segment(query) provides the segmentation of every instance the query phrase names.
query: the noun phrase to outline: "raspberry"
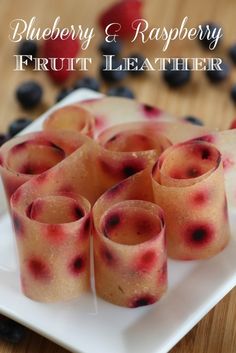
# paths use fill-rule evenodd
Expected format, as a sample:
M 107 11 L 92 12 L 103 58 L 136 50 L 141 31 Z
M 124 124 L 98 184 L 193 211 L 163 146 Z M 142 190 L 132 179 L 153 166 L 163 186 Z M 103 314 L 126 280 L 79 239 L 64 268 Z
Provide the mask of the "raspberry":
M 74 39 L 70 36 L 66 39 L 61 39 L 59 36 L 55 39 L 49 39 L 44 41 L 42 50 L 43 52 L 43 57 L 47 58 L 75 58 L 80 48 L 80 45 L 78 39 Z M 62 70 L 58 71 L 51 70 L 47 71 L 52 79 L 57 83 L 62 83 L 67 80 L 71 73 L 71 71 L 67 71 L 68 67 L 68 62 L 64 60 Z M 60 61 L 56 65 L 56 69 L 60 69 L 62 64 Z
M 117 28 L 115 26 L 111 26 L 109 30 L 109 34 L 114 35 L 112 34 L 119 34 L 119 37 L 123 39 L 129 38 L 136 32 L 132 27 L 132 23 L 136 20 L 142 18 L 142 4 L 141 0 L 121 0 L 113 5 L 109 8 L 101 15 L 99 19 L 99 23 L 103 30 L 111 23 L 118 23 L 121 25 L 120 32 L 116 33 Z
M 230 129 L 236 129 L 236 117 L 232 122 L 230 126 Z

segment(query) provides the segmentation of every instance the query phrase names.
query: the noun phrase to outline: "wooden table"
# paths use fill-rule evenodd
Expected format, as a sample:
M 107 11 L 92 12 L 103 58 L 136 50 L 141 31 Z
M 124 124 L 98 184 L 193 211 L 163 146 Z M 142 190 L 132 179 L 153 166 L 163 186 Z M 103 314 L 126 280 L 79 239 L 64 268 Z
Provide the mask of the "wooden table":
M 1 47 L 0 64 L 1 81 L 0 96 L 0 131 L 4 132 L 11 121 L 19 117 L 24 116 L 35 118 L 53 104 L 59 88 L 52 84 L 45 73 L 28 70 L 24 72 L 13 72 L 14 63 L 13 56 L 16 52 L 16 45 L 8 40 L 9 22 L 14 18 L 28 19 L 36 15 L 38 23 L 41 27 L 51 25 L 56 16 L 61 15 L 61 25 L 80 24 L 84 26 L 95 26 L 98 14 L 113 1 L 111 0 L 69 0 L 65 1 L 51 0 L 23 0 L 19 1 L 9 0 L 0 0 L 0 43 Z M 235 115 L 235 107 L 229 97 L 229 90 L 232 82 L 236 81 L 236 69 L 226 82 L 217 86 L 211 85 L 203 72 L 194 72 L 190 84 L 178 90 L 171 90 L 163 83 L 160 72 L 153 72 L 136 79 L 126 79 L 125 84 L 132 88 L 140 101 L 156 105 L 176 116 L 194 115 L 203 119 L 208 126 L 212 127 L 227 128 Z M 236 0 L 145 0 L 145 16 L 153 26 L 160 27 L 164 26 L 171 27 L 179 25 L 184 16 L 189 16 L 189 24 L 193 26 L 211 20 L 223 26 L 224 30 L 224 37 L 222 45 L 213 55 L 221 57 L 227 57 L 227 48 L 236 38 L 235 20 L 236 10 Z M 170 353 L 236 353 L 236 327 L 235 323 L 236 311 L 236 289 L 234 289 L 197 325 L 172 349 Z M 15 87 L 20 82 L 31 78 L 37 80 L 44 86 L 44 97 L 43 102 L 39 108 L 27 112 L 21 109 L 14 98 Z M 0 341 L 0 353 L 66 353 L 65 350 L 34 333 L 29 332 L 27 339 L 18 346 L 13 346 Z M 174 56 L 203 57 L 209 55 L 195 42 L 186 41 L 172 44 L 164 55 L 166 57 Z M 161 52 L 161 43 L 151 43 L 143 48 L 139 46 L 133 47 L 127 44 L 124 50 L 124 55 L 133 52 L 143 52 L 147 57 L 164 56 Z M 95 62 L 89 74 L 96 74 L 100 58 L 97 51 L 98 44 L 102 37 L 101 32 L 96 28 L 96 36 L 90 47 L 84 55 L 93 57 Z M 80 77 L 81 73 L 77 73 L 73 78 Z M 103 91 L 107 89 L 104 84 Z

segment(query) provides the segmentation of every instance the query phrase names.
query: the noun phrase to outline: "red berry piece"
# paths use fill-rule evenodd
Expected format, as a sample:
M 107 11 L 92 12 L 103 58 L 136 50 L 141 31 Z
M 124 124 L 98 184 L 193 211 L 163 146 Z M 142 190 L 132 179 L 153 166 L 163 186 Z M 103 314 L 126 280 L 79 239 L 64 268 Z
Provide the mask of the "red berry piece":
M 112 23 L 119 23 L 121 27 L 118 33 L 120 38 L 124 39 L 132 37 L 134 35 L 135 31 L 132 26 L 132 23 L 136 20 L 143 18 L 142 11 L 142 4 L 141 0 L 133 0 L 129 1 L 123 0 L 114 4 L 109 8 L 101 15 L 99 19 L 99 24 L 104 31 L 108 25 Z M 118 26 L 111 26 L 108 34 L 117 34 Z
M 58 245 L 63 242 L 65 238 L 65 234 L 61 225 L 55 224 L 48 224 L 46 230 L 46 235 L 49 241 L 53 243 Z
M 142 106 L 141 104 L 141 108 L 143 113 L 146 118 L 150 119 L 154 119 L 158 117 L 159 117 L 159 116 L 161 112 L 161 110 L 159 108 L 151 106 L 147 104 L 143 104 Z
M 42 56 L 48 59 L 51 58 L 58 58 L 56 59 L 65 58 L 75 58 L 79 52 L 80 46 L 78 40 L 73 38 L 70 36 L 66 39 L 61 39 L 59 36 L 55 39 L 49 39 L 44 41 L 42 50 L 43 54 Z M 55 65 L 56 69 L 61 71 L 55 71 L 51 69 L 47 71 L 53 80 L 57 83 L 62 83 L 67 80 L 71 73 L 68 69 L 68 63 L 65 59 L 63 63 L 58 59 Z
M 194 207 L 198 206 L 202 206 L 206 204 L 209 200 L 209 194 L 208 190 L 200 190 L 196 192 L 195 192 L 192 197 L 191 199 L 193 206 Z
M 148 272 L 152 270 L 154 266 L 157 259 L 157 255 L 155 251 L 153 250 L 147 250 L 139 256 L 138 260 L 137 258 L 136 267 L 137 271 L 144 272 Z
M 230 129 L 236 129 L 236 117 L 232 122 L 230 126 Z
M 48 280 L 51 278 L 51 274 L 47 264 L 42 260 L 40 258 L 34 257 L 27 261 L 28 267 L 28 269 L 34 279 L 39 280 Z

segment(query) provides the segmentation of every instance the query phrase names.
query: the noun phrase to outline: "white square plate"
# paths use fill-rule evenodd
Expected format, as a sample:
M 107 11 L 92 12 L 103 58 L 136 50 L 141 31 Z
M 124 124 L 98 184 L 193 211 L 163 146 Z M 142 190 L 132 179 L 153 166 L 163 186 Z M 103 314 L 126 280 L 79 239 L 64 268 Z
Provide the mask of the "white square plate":
M 91 294 L 87 294 L 78 300 L 70 302 L 55 304 L 49 304 L 37 303 L 23 296 L 20 290 L 14 238 L 9 217 L 6 209 L 5 202 L 1 201 L 0 230 L 0 312 L 8 316 L 74 352 L 87 353 L 166 353 L 221 299 L 236 285 L 236 215 L 230 212 L 230 218 L 232 233 L 232 239 L 224 251 L 210 260 L 187 262 L 169 260 L 169 289 L 164 297 L 157 303 L 151 306 L 135 309 L 128 309 L 115 306 L 97 298 L 93 298 Z M 77 90 L 53 108 L 58 108 L 59 106 L 98 96 L 98 94 L 87 90 Z M 48 114 L 48 112 L 28 127 L 24 132 L 41 130 L 42 122 Z M 2 188 L 0 194 L 0 200 L 4 199 Z

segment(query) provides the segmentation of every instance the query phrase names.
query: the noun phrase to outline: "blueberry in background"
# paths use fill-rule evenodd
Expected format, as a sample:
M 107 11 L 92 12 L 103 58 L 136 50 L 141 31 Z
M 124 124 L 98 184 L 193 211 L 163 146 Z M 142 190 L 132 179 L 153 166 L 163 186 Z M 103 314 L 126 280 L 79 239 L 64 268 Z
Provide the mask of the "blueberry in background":
M 19 45 L 18 49 L 18 53 L 19 55 L 23 55 L 23 60 L 24 59 L 27 59 L 27 57 L 24 57 L 26 55 L 31 55 L 33 59 L 34 58 L 37 56 L 38 48 L 36 41 L 30 40 L 23 40 Z M 29 59 L 29 63 L 31 62 Z
M 202 120 L 196 117 L 192 116 L 187 116 L 183 118 L 184 120 L 194 125 L 203 126 L 204 124 Z
M 232 99 L 235 104 L 236 104 L 236 84 L 234 84 L 231 89 L 231 90 L 230 94 Z
M 1 146 L 8 140 L 8 136 L 4 134 L 0 133 L 0 146 Z
M 42 88 L 37 82 L 33 81 L 26 81 L 18 86 L 16 90 L 16 98 L 23 108 L 28 109 L 36 107 L 41 101 L 42 99 L 43 92 Z
M 116 42 L 112 41 L 113 42 L 108 42 L 104 40 L 104 42 L 100 45 L 99 50 L 103 55 L 119 55 L 122 49 L 122 44 L 118 39 Z
M 27 118 L 19 118 L 11 123 L 8 129 L 8 133 L 9 137 L 13 137 L 25 128 L 32 123 L 32 120 Z
M 26 334 L 26 328 L 10 319 L 3 317 L 1 317 L 0 320 L 0 339 L 2 339 L 10 343 L 15 344 L 19 343 L 25 338 Z
M 137 67 L 138 70 L 130 70 L 129 73 L 134 76 L 142 74 L 146 71 L 145 70 L 141 71 L 142 70 L 139 70 L 142 66 L 145 60 L 145 59 L 142 55 L 138 54 L 131 54 L 130 53 L 129 58 L 136 58 L 138 62 L 134 61 L 134 65 L 135 69 Z
M 208 79 L 213 83 L 219 83 L 223 81 L 228 78 L 228 77 L 230 73 L 230 68 L 228 64 L 224 62 L 223 62 L 220 64 L 221 70 L 209 70 L 205 71 Z
M 64 88 L 57 94 L 56 98 L 56 102 L 59 102 L 60 101 L 70 94 L 73 90 L 69 88 Z
M 233 63 L 236 64 L 236 43 L 232 45 L 229 49 L 229 55 Z
M 101 64 L 100 69 L 100 74 L 103 80 L 109 83 L 114 83 L 122 81 L 127 75 L 127 71 L 123 70 L 117 71 L 105 71 L 106 66 L 106 62 L 105 61 Z M 122 61 L 121 59 L 113 58 L 113 68 L 115 69 L 121 65 L 122 65 Z
M 76 81 L 73 88 L 75 89 L 84 88 L 90 89 L 95 91 L 99 91 L 101 86 L 99 81 L 96 78 L 88 76 Z
M 214 39 L 215 34 L 220 30 L 220 26 L 212 22 L 210 22 L 202 25 L 203 35 L 203 39 L 199 40 L 203 48 L 207 49 L 211 49 L 209 47 L 211 43 Z M 217 44 L 216 49 L 218 45 L 219 45 L 222 38 L 220 38 Z
M 136 97 L 135 96 L 131 89 L 127 88 L 129 87 L 122 86 L 118 86 L 120 87 L 115 87 L 111 88 L 107 91 L 107 95 L 110 96 L 115 96 L 128 98 L 132 99 Z
M 183 86 L 189 82 L 191 77 L 191 71 L 187 70 L 173 70 L 173 62 L 171 62 L 166 65 L 166 69 L 163 73 L 163 77 L 165 82 L 170 86 L 168 87 L 177 88 Z

